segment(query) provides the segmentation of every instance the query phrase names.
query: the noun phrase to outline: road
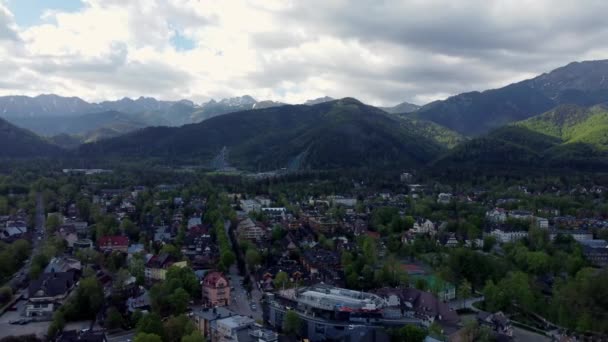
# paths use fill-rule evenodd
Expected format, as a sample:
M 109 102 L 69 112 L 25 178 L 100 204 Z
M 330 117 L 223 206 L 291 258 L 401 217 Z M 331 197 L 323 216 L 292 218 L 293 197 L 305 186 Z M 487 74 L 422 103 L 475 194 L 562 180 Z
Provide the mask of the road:
M 238 268 L 236 265 L 232 265 L 229 271 L 230 279 L 230 286 L 235 289 L 231 291 L 232 303 L 227 307 L 232 311 L 238 314 L 250 317 L 256 320 L 262 321 L 262 309 L 260 303 L 262 297 L 262 293 L 257 286 L 254 278 L 248 275 L 245 276 L 249 277 L 252 285 L 251 299 L 248 298 L 246 290 L 242 284 L 244 277 L 239 274 Z M 228 236 L 230 233 L 229 231 L 231 222 L 227 220 L 224 224 L 225 232 Z M 256 309 L 252 310 L 251 305 L 252 303 L 256 305 Z M 232 246 L 233 251 L 237 253 L 235 246 Z M 231 245 L 233 240 L 229 239 Z
M 449 307 L 453 310 L 457 310 L 466 308 L 476 312 L 480 310 L 473 306 L 474 303 L 480 302 L 484 300 L 484 299 L 483 295 L 479 297 L 475 297 L 466 299 L 464 302 L 462 300 L 458 299 L 453 300 L 448 303 Z
M 33 257 L 38 252 L 41 241 L 38 237 L 42 237 L 44 233 L 45 217 L 44 205 L 42 196 L 39 192 L 36 198 L 36 202 L 35 225 L 32 229 L 31 233 L 32 239 L 31 243 L 32 249 L 32 254 L 25 262 L 20 270 L 15 273 L 9 282 L 10 286 L 14 289 L 19 287 L 27 278 L 29 274 Z M 19 295 L 24 291 L 20 290 L 15 295 Z
M 135 330 L 130 330 L 128 331 L 123 331 L 118 333 L 108 334 L 107 337 L 107 341 L 110 342 L 118 342 L 133 341 L 135 336 Z

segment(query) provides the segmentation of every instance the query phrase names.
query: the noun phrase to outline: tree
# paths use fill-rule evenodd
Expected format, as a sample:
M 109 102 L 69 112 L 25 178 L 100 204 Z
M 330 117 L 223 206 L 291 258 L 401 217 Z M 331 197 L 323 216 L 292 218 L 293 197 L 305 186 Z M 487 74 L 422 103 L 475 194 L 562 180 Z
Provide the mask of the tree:
M 496 243 L 496 238 L 493 236 L 488 236 L 490 235 L 486 236 L 485 236 L 483 240 L 483 251 L 488 252 L 490 252 L 495 245 Z
M 12 299 L 13 295 L 13 292 L 11 287 L 7 286 L 4 286 L 0 287 L 0 305 L 2 305 L 8 302 Z
M 225 250 L 225 251 L 221 253 L 221 265 L 224 270 L 228 270 L 233 263 L 235 262 L 236 258 L 233 252 L 229 250 Z
M 50 215 L 46 221 L 46 229 L 48 233 L 52 233 L 56 232 L 58 228 L 61 224 L 61 220 L 59 216 L 56 214 L 52 214 L 54 215 Z
M 51 324 L 48 329 L 47 333 L 48 337 L 54 337 L 62 331 L 65 325 L 65 318 L 63 313 L 60 309 L 53 314 L 53 319 Z
M 470 298 L 472 294 L 472 287 L 470 283 L 465 279 L 463 279 L 457 290 L 457 295 L 462 301 L 462 307 L 464 307 L 464 302 L 465 304 L 466 299 Z
M 283 333 L 284 333 L 290 336 L 298 336 L 300 332 L 301 326 L 301 319 L 299 315 L 293 310 L 289 310 L 285 315 L 282 326 Z
M 0 196 L 0 215 L 8 215 L 9 211 L 9 207 L 7 198 L 3 196 Z
M 251 248 L 250 247 L 247 251 L 245 256 L 246 262 L 250 271 L 254 270 L 256 265 L 259 265 L 261 261 L 261 256 L 257 249 Z
M 163 324 L 159 315 L 153 312 L 148 314 L 141 317 L 138 322 L 136 326 L 136 330 L 138 334 L 153 334 L 159 336 L 163 336 L 164 334 Z
M 287 273 L 283 271 L 279 271 L 276 275 L 274 280 L 273 281 L 275 287 L 280 288 L 284 288 L 288 286 L 289 282 L 289 277 Z
M 190 295 L 182 288 L 177 288 L 174 293 L 170 295 L 169 301 L 171 304 L 173 314 L 179 314 L 183 313 L 187 310 L 190 299 Z
M 120 227 L 123 232 L 132 240 L 136 240 L 139 235 L 139 231 L 138 227 L 129 219 L 127 218 L 123 220 L 122 221 Z
M 119 311 L 113 306 L 107 310 L 106 315 L 107 317 L 105 321 L 105 324 L 108 329 L 115 329 L 120 327 L 122 323 L 123 318 Z
M 129 266 L 129 270 L 130 274 L 136 278 L 137 284 L 143 285 L 145 281 L 145 262 L 143 254 L 136 254 L 130 259 Z
M 187 316 L 182 314 L 178 316 L 174 316 L 168 319 L 164 324 L 165 340 L 173 342 L 177 342 L 181 341 L 183 337 L 191 334 L 195 331 L 195 327 L 193 323 Z
M 194 331 L 189 335 L 182 337 L 181 342 L 206 342 L 206 340 L 198 331 Z
M 393 332 L 391 341 L 401 341 L 416 342 L 420 342 L 424 341 L 424 340 L 427 335 L 426 331 L 422 328 L 412 324 L 409 324 Z
M 134 342 L 162 342 L 162 338 L 158 335 L 149 333 L 138 333 L 135 337 Z
M 177 259 L 178 259 L 181 257 L 181 253 L 177 248 L 177 247 L 171 244 L 166 244 L 161 248 L 160 253 L 161 254 L 167 254 Z
M 96 277 L 88 277 L 80 280 L 80 284 L 76 292 L 75 296 L 71 298 L 66 308 L 66 318 L 70 319 L 94 318 L 103 305 L 104 299 L 104 294 L 103 289 Z

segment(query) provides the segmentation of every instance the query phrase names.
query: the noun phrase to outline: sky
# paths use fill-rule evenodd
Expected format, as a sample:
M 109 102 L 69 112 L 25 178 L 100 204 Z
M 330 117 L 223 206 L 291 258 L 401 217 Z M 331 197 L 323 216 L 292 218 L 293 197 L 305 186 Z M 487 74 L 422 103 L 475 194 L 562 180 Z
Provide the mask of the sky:
M 339 98 L 349 96 L 374 105 L 393 105 L 405 101 L 421 104 L 464 92 L 499 87 L 546 72 L 573 61 L 608 59 L 608 1 L 602 0 L 402 0 L 248 0 L 0 0 L 0 75 L 0 95 L 32 95 L 53 93 L 65 96 L 78 96 L 89 101 L 111 100 L 127 97 L 149 96 L 167 100 L 188 99 L 197 102 L 249 94 L 257 99 L 297 103 L 324 96 Z

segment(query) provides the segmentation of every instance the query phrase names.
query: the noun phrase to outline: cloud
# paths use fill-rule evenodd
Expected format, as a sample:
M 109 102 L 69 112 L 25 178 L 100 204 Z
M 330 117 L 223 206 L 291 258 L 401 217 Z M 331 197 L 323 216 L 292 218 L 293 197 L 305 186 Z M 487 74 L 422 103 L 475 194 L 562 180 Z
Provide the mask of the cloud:
M 224 0 L 220 2 L 200 0 L 84 0 L 81 8 L 67 12 L 50 8 L 41 24 L 17 28 L 9 7 L 0 5 L 0 54 L 0 70 L 8 70 L 14 81 L 5 80 L 0 86 L 0 93 L 24 93 L 32 95 L 39 92 L 81 96 L 91 101 L 143 95 L 171 99 L 188 98 L 200 102 L 213 98 L 250 94 L 257 98 L 293 102 L 326 95 L 334 97 L 352 96 L 373 104 L 392 105 L 406 100 L 421 103 L 462 92 L 497 87 L 550 70 L 574 60 L 607 58 L 605 43 L 608 39 L 608 27 L 603 14 L 608 12 L 608 1 L 590 0 L 583 4 L 565 0 L 474 0 L 459 2 L 445 0 L 359 1 L 335 0 L 282 1 L 264 0 Z
M 12 13 L 3 5 L 0 0 L 0 41 L 18 41 L 19 37 L 17 32 L 17 28 Z

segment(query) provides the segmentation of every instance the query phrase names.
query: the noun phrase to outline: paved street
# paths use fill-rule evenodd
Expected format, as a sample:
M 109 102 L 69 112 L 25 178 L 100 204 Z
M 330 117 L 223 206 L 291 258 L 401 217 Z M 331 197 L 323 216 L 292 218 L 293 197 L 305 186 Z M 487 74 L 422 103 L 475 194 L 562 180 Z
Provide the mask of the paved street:
M 234 264 L 230 270 L 230 276 L 231 278 L 230 283 L 234 290 L 231 294 L 233 299 L 229 309 L 236 313 L 254 318 L 256 320 L 262 320 L 262 313 L 259 301 L 261 299 L 262 295 L 255 285 L 253 286 L 252 295 L 252 300 L 250 301 L 247 297 L 246 291 L 242 285 L 243 277 L 239 275 L 238 269 Z M 255 303 L 257 307 L 254 312 L 251 308 L 251 303 Z
M 107 341 L 110 342 L 120 342 L 133 341 L 134 339 L 135 333 L 134 329 L 129 331 L 123 331 L 118 333 L 108 334 L 107 337 Z
M 234 289 L 231 294 L 232 298 L 232 302 L 228 308 L 234 312 L 241 315 L 248 316 L 260 321 L 262 320 L 262 314 L 260 302 L 259 302 L 262 297 L 262 293 L 258 289 L 254 279 L 250 277 L 252 284 L 251 300 L 248 299 L 246 291 L 242 284 L 243 278 L 239 273 L 237 265 L 233 265 L 229 270 L 230 280 L 230 284 Z M 229 235 L 230 221 L 225 221 L 224 225 L 226 234 Z M 256 306 L 255 312 L 250 306 L 253 302 Z M 232 246 L 234 250 L 236 254 L 236 249 Z

